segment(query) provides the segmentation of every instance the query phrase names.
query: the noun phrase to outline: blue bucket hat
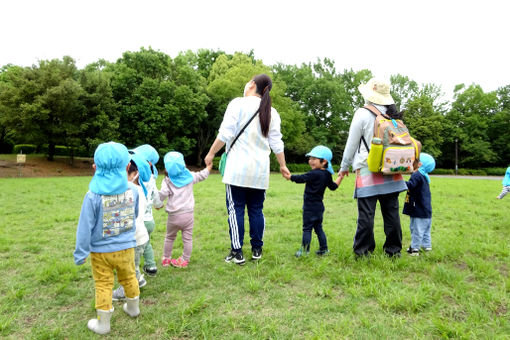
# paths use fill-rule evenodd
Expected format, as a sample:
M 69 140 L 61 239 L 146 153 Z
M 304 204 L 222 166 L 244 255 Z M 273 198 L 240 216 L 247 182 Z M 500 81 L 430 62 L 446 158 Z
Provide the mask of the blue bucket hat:
M 332 152 L 329 148 L 325 146 L 320 145 L 315 147 L 310 151 L 310 152 L 305 155 L 308 157 L 313 157 L 321 159 L 324 159 L 328 161 L 328 165 L 327 169 L 332 175 L 334 172 L 331 164 L 332 156 Z
M 419 159 L 422 164 L 419 168 L 418 170 L 426 179 L 430 184 L 430 178 L 428 174 L 434 170 L 435 168 L 435 162 L 434 158 L 430 155 L 426 153 L 421 153 Z
M 101 195 L 117 195 L 125 192 L 128 188 L 128 184 L 126 168 L 130 161 L 130 157 L 127 149 L 124 145 L 114 142 L 99 144 L 94 154 L 94 161 L 96 168 L 94 175 L 89 185 L 89 190 L 94 193 Z
M 148 182 L 150 179 L 151 174 L 150 167 L 147 161 L 140 155 L 135 153 L 130 155 L 131 156 L 131 160 L 135 163 L 138 169 L 139 175 L 139 182 L 144 192 L 144 193 L 146 197 L 148 192 L 144 184 L 144 182 Z
M 164 160 L 165 168 L 171 181 L 175 186 L 179 188 L 185 186 L 193 181 L 193 177 L 190 171 L 186 167 L 183 155 L 180 153 L 175 151 L 171 151 L 164 156 Z
M 139 146 L 132 150 L 135 153 L 139 154 L 143 157 L 144 157 L 146 161 L 150 162 L 152 165 L 152 169 L 154 174 L 154 178 L 158 178 L 158 173 L 156 165 L 159 160 L 160 157 L 158 153 L 155 148 L 148 144 L 144 144 L 144 145 Z

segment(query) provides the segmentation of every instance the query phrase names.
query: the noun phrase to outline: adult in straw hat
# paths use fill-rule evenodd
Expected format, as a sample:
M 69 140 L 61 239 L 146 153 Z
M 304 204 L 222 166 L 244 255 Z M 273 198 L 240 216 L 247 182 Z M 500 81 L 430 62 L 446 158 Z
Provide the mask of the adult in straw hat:
M 374 131 L 375 115 L 365 108 L 358 108 L 353 117 L 349 130 L 349 134 L 344 151 L 340 170 L 338 174 L 341 177 L 348 176 L 350 165 L 356 174 L 356 183 L 354 196 L 357 200 L 358 214 L 356 234 L 354 238 L 353 249 L 356 256 L 370 255 L 375 250 L 374 227 L 374 218 L 377 201 L 379 201 L 384 222 L 384 230 L 387 238 L 382 248 L 388 256 L 399 256 L 402 248 L 402 234 L 399 213 L 399 193 L 407 189 L 405 182 L 402 175 L 384 175 L 370 172 L 367 164 L 368 150 L 363 141 L 363 137 L 367 146 L 371 143 Z M 397 110 L 390 92 L 391 86 L 389 82 L 372 77 L 366 84 L 361 84 L 358 88 L 366 103 L 375 106 L 381 113 L 398 120 L 402 116 Z

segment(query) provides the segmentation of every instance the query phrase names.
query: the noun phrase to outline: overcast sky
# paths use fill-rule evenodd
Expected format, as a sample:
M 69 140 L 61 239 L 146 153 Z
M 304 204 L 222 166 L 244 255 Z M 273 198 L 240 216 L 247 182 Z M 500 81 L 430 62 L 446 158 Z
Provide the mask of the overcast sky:
M 29 66 L 45 59 L 62 58 L 65 54 L 73 57 L 80 68 L 101 58 L 114 62 L 126 51 L 137 51 L 143 46 L 164 52 L 174 57 L 181 51 L 203 48 L 223 50 L 228 53 L 254 51 L 256 58 L 269 65 L 279 62 L 298 65 L 326 57 L 334 60 L 337 70 L 352 69 L 356 71 L 366 68 L 382 79 L 398 72 L 420 83 L 434 83 L 442 86 L 444 92 L 451 93 L 454 85 L 460 83 L 481 85 L 486 92 L 510 84 L 510 32 L 509 25 L 510 1 L 434 0 L 422 1 L 412 0 L 382 1 L 364 0 L 336 1 L 264 0 L 256 1 L 228 0 L 137 1 L 125 0 L 1 0 L 0 5 L 0 66 L 10 63 L 23 66 Z

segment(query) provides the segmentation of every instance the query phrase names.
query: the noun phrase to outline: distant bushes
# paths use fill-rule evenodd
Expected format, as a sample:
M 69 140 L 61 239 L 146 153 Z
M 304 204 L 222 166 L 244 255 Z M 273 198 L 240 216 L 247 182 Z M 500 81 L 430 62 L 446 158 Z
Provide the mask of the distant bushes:
M 13 147 L 12 153 L 17 154 L 21 153 L 26 154 L 32 154 L 36 153 L 48 155 L 48 144 L 44 144 L 39 146 L 32 144 L 18 144 Z M 56 145 L 55 148 L 55 156 L 71 156 L 71 148 L 66 146 Z M 83 146 L 74 148 L 74 157 L 90 157 L 93 155 L 89 155 L 86 148 Z
M 506 168 L 493 167 L 495 168 L 468 169 L 462 168 L 458 169 L 458 175 L 462 175 L 483 176 L 505 176 Z M 455 175 L 455 169 L 436 169 L 431 173 L 434 175 Z

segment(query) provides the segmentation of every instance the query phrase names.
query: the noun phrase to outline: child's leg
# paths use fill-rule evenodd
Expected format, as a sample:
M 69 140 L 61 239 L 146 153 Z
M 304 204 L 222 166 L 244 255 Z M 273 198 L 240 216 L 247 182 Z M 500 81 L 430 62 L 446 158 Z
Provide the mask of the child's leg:
M 323 251 L 324 251 L 328 250 L 327 239 L 327 238 L 324 231 L 323 232 L 322 220 L 323 220 L 321 215 L 320 218 L 316 219 L 314 222 L 313 227 L 316 234 L 318 238 L 320 249 L 318 250 Z
M 149 241 L 146 247 L 143 256 L 144 254 L 144 266 L 151 267 L 155 267 L 156 263 L 154 259 L 154 254 L 152 246 L 150 240 L 151 233 L 154 231 L 155 225 L 155 221 L 153 220 L 151 221 L 145 221 L 144 223 L 149 235 Z
M 191 256 L 192 248 L 192 236 L 194 221 L 194 213 L 187 213 L 179 215 L 182 219 L 182 232 L 183 250 L 183 254 L 182 256 L 185 261 L 189 261 Z
M 311 212 L 307 211 L 303 211 L 303 225 L 302 229 L 303 233 L 302 238 L 302 246 L 304 250 L 308 252 L 310 248 L 311 238 L 311 234 L 312 230 L 314 227 L 314 222 L 313 215 Z
M 145 246 L 147 244 L 142 244 L 144 245 L 137 246 L 134 251 L 134 259 L 135 271 L 137 280 L 139 280 L 141 275 L 140 269 L 139 267 L 141 258 L 144 252 Z
M 129 298 L 133 298 L 139 296 L 140 292 L 136 276 L 134 262 L 135 252 L 134 248 L 130 248 L 125 250 L 119 251 L 120 255 L 116 257 L 115 266 L 119 283 L 124 287 L 125 296 Z
M 174 242 L 176 238 L 177 233 L 179 229 L 179 225 L 176 222 L 176 216 L 172 215 L 169 215 L 167 221 L 167 230 L 164 243 L 164 247 L 163 256 L 166 258 L 170 259 L 172 255 L 173 245 Z
M 419 249 L 421 241 L 421 236 L 419 228 L 419 219 L 415 217 L 410 217 L 410 223 L 411 243 L 411 248 L 414 249 Z
M 431 218 L 424 218 L 422 222 L 423 222 L 422 231 L 422 235 L 421 246 L 424 248 L 432 248 L 431 243 Z
M 95 308 L 98 310 L 109 311 L 112 307 L 112 292 L 114 281 L 113 267 L 109 260 L 114 259 L 108 255 L 117 254 L 117 252 L 112 253 L 91 253 L 91 264 L 93 276 L 95 283 Z
M 507 195 L 510 191 L 510 186 L 504 186 L 502 189 L 501 193 L 500 194 L 500 195 L 496 198 L 501 199 Z

